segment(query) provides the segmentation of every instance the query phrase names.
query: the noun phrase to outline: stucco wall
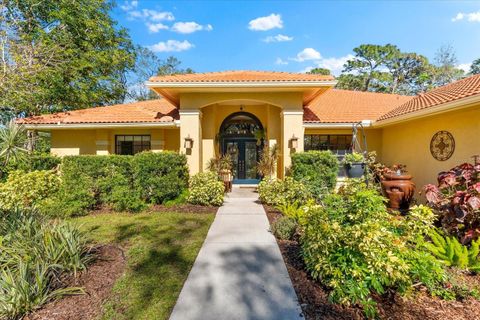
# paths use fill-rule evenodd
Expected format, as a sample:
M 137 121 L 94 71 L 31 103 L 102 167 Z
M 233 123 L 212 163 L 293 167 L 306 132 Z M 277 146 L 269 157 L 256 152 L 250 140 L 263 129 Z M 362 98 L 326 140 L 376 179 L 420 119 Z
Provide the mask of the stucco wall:
M 398 163 L 407 165 L 407 169 L 413 176 L 418 190 L 428 183 L 436 183 L 437 174 L 442 171 L 447 170 L 460 163 L 473 161 L 472 156 L 476 154 L 480 154 L 480 105 L 466 109 L 450 112 L 439 115 L 407 122 L 383 128 L 382 143 L 382 154 L 381 159 L 383 163 L 390 165 Z M 430 154 L 430 143 L 431 139 L 435 133 L 442 130 L 449 131 L 453 136 L 455 140 L 455 150 L 451 158 L 446 161 L 438 161 Z
M 115 154 L 115 135 L 151 135 L 151 149 L 155 152 L 166 150 L 179 151 L 179 129 L 138 129 L 130 128 L 128 129 L 97 129 L 87 130 L 77 129 L 51 130 L 51 153 L 59 156 L 72 155 L 91 155 L 95 154 L 100 155 Z

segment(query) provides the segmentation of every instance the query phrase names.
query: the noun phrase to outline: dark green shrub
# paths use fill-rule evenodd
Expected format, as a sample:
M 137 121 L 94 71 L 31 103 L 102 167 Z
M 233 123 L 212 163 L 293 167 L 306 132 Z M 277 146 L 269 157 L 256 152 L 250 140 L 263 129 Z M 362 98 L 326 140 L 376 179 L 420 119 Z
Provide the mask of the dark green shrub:
M 339 168 L 336 156 L 331 151 L 310 151 L 297 153 L 292 155 L 292 161 L 291 172 L 294 179 L 303 183 L 316 199 L 320 199 L 325 194 L 331 191 L 335 186 Z
M 289 217 L 283 216 L 278 219 L 272 223 L 271 228 L 271 230 L 274 236 L 279 239 L 284 240 L 292 240 L 292 239 L 295 234 L 297 227 L 297 223 L 295 219 Z
M 46 154 L 34 154 L 27 156 L 25 161 L 17 166 L 19 170 L 29 171 L 44 170 L 53 170 L 57 168 L 61 164 L 62 160 L 61 158 L 54 155 Z
M 161 204 L 168 200 L 174 199 L 180 195 L 188 186 L 188 170 L 186 156 L 173 152 L 164 152 L 158 153 L 144 152 L 138 154 L 133 157 L 133 170 L 135 187 L 139 192 L 142 199 L 149 203 Z
M 219 180 L 218 176 L 216 172 L 202 172 L 204 173 L 199 173 L 193 176 L 190 181 L 190 186 L 189 195 L 187 201 L 192 204 L 197 204 L 207 206 L 219 206 L 223 204 L 224 191 L 225 187 L 223 182 Z
M 276 206 L 287 205 L 285 204 L 297 202 L 301 204 L 308 202 L 311 198 L 311 194 L 304 184 L 295 180 L 291 177 L 285 177 L 285 180 L 275 179 L 264 179 L 259 183 L 258 188 L 259 197 L 262 202 L 269 205 Z

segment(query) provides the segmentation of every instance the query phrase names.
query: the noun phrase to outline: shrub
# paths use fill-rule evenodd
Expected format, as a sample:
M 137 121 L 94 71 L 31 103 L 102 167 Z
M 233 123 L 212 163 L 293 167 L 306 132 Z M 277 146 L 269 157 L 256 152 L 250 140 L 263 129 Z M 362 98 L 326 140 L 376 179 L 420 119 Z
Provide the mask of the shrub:
M 345 304 L 361 304 L 367 316 L 372 317 L 376 314 L 375 304 L 370 295 L 372 291 L 381 294 L 388 288 L 396 288 L 400 293 L 404 293 L 411 288 L 413 284 L 419 282 L 424 283 L 431 289 L 439 286 L 445 279 L 445 274 L 440 263 L 423 249 L 422 242 L 426 231 L 433 227 L 434 214 L 426 207 L 414 207 L 406 218 L 400 219 L 389 214 L 385 206 L 385 199 L 375 191 L 358 184 L 344 189 L 340 193 L 327 195 L 322 201 L 322 205 L 307 211 L 302 227 L 304 231 L 301 239 L 302 253 L 307 268 L 314 279 L 321 279 L 324 284 L 332 289 L 330 296 L 333 301 Z
M 291 170 L 293 178 L 297 181 L 302 182 L 316 199 L 320 199 L 325 194 L 333 190 L 336 184 L 336 180 L 339 168 L 337 159 L 333 153 L 329 151 L 310 151 L 297 153 L 292 155 L 292 165 Z
M 186 156 L 173 152 L 163 152 L 159 153 L 145 152 L 134 155 L 133 162 L 132 161 L 135 186 L 139 192 L 142 199 L 147 202 L 160 204 L 168 200 L 174 199 L 180 195 L 187 187 L 188 183 L 188 170 Z
M 428 205 L 434 209 L 440 217 L 442 227 L 451 235 L 458 237 L 462 243 L 467 243 L 480 236 L 480 164 L 472 165 L 474 164 L 465 163 L 455 167 L 448 171 L 439 173 L 438 178 L 438 186 L 430 184 L 424 187 Z
M 48 170 L 53 170 L 57 168 L 61 163 L 61 158 L 57 156 L 48 154 L 34 154 L 26 156 L 25 162 L 18 165 L 19 170 L 27 171 Z
M 271 228 L 271 230 L 275 237 L 282 240 L 291 240 L 295 234 L 297 227 L 297 223 L 295 219 L 288 217 L 284 216 L 286 217 L 281 217 L 272 223 Z
M 425 247 L 435 256 L 448 266 L 454 266 L 463 269 L 467 269 L 476 272 L 480 271 L 480 262 L 478 258 L 480 242 L 480 240 L 472 241 L 470 248 L 462 244 L 454 237 L 444 237 L 434 230 L 429 233 L 433 243 L 425 243 Z
M 10 210 L 18 206 L 23 207 L 30 207 L 55 194 L 58 190 L 60 186 L 60 180 L 57 174 L 52 171 L 35 171 L 27 173 L 20 171 L 12 171 L 8 177 L 6 182 L 0 185 L 0 209 L 6 210 Z
M 193 176 L 190 181 L 190 188 L 189 195 L 187 201 L 192 204 L 207 205 L 219 206 L 223 203 L 224 191 L 224 186 L 223 182 L 219 181 L 217 174 L 213 172 L 202 172 L 204 173 L 199 173 Z
M 78 293 L 83 292 L 78 288 L 62 288 L 60 282 L 62 272 L 75 272 L 85 269 L 87 263 L 91 260 L 92 256 L 85 244 L 85 236 L 72 224 L 65 222 L 54 222 L 43 219 L 35 210 L 17 210 L 1 212 L 0 219 L 0 269 L 0 318 L 17 318 L 37 308 L 50 300 L 67 293 Z
M 259 183 L 258 188 L 259 198 L 263 203 L 274 206 L 280 206 L 289 203 L 293 203 L 296 201 L 299 203 L 305 203 L 311 198 L 311 194 L 304 184 L 295 180 L 291 177 L 287 177 L 283 180 L 277 179 L 263 180 Z

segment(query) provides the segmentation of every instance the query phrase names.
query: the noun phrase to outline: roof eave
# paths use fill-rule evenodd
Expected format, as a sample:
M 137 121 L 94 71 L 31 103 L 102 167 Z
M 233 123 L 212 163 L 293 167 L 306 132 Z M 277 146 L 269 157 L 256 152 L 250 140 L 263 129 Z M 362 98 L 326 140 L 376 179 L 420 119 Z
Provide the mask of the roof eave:
M 454 110 L 459 110 L 470 107 L 476 104 L 480 103 L 480 94 L 476 94 L 476 95 L 468 97 L 445 103 L 413 112 L 391 118 L 382 120 L 375 121 L 374 124 L 375 127 L 383 127 L 423 118 L 429 116 L 440 114 Z
M 256 88 L 278 88 L 289 87 L 310 88 L 328 86 L 335 86 L 338 82 L 335 80 L 329 80 L 325 81 L 266 81 L 236 82 L 232 81 L 226 82 L 163 82 L 149 81 L 145 82 L 145 86 L 152 88 L 243 88 L 247 87 Z
M 64 129 L 102 129 L 106 128 L 110 129 L 119 128 L 160 128 L 174 128 L 179 126 L 179 121 L 172 121 L 170 122 L 144 122 L 106 123 L 67 123 L 45 124 L 41 124 L 23 123 L 22 125 L 28 130 L 41 130 Z
M 361 123 L 363 127 L 371 127 L 373 122 L 372 120 L 360 120 L 362 121 L 352 122 L 341 122 L 337 123 L 329 122 L 331 123 L 325 122 L 304 122 L 303 125 L 304 128 L 313 129 L 350 129 L 357 123 Z

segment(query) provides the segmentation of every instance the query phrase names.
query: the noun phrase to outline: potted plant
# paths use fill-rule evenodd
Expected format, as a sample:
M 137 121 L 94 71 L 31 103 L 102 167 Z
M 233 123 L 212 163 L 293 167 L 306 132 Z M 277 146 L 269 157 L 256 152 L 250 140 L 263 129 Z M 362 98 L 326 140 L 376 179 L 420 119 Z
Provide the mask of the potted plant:
M 349 178 L 360 178 L 364 175 L 365 167 L 365 161 L 364 157 L 361 153 L 353 152 L 352 153 L 346 154 L 343 160 L 343 164 L 345 168 L 346 173 Z

